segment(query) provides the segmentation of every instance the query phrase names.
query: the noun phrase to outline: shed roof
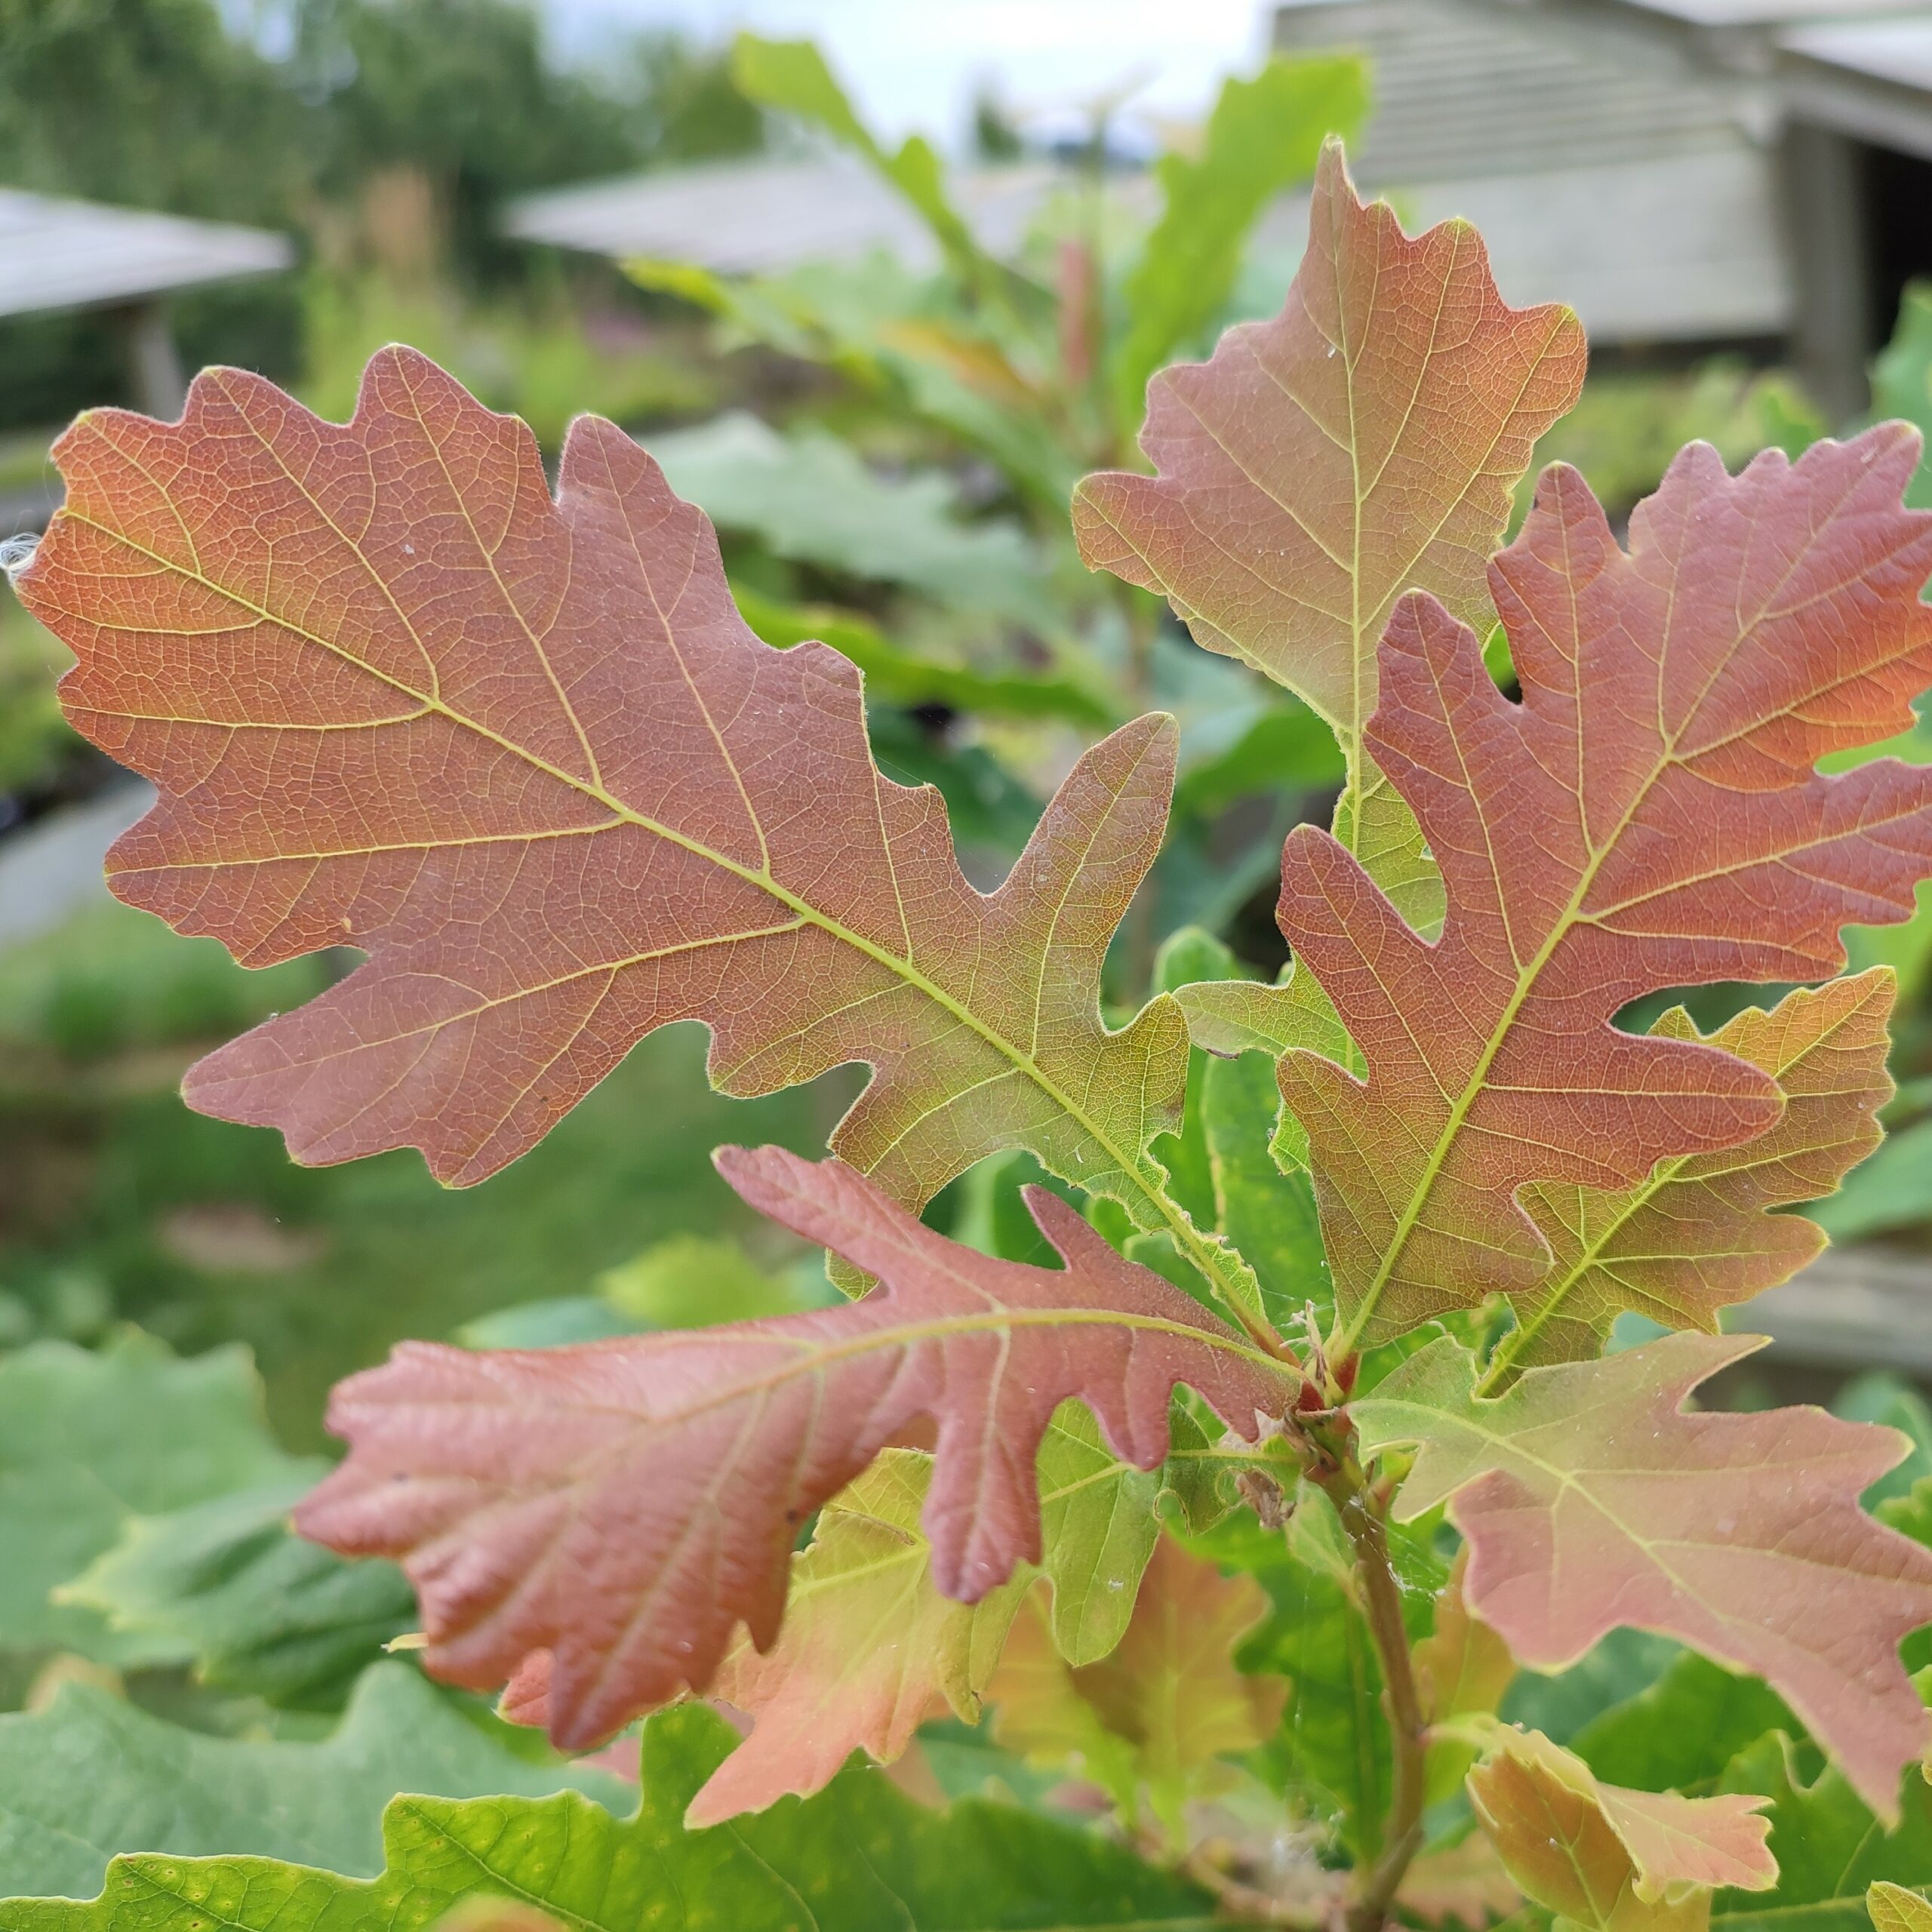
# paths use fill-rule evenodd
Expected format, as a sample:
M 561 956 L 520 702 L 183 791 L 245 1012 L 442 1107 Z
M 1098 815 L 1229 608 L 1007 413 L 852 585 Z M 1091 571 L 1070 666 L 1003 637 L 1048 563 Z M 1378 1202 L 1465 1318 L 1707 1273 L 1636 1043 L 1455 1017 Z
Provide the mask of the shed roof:
M 1792 114 L 1863 140 L 1932 158 L 1932 11 L 1886 20 L 1815 23 L 1777 34 L 1778 74 L 1786 103 Z
M 1894 19 L 1800 27 L 1779 36 L 1783 49 L 1852 73 L 1866 75 L 1903 87 L 1932 94 L 1932 13 Z
M 292 246 L 285 235 L 246 228 L 0 188 L 0 316 L 125 303 L 182 288 L 279 269 L 294 259 Z
M 1640 14 L 1658 14 L 1700 28 L 1773 27 L 1838 18 L 1848 20 L 1910 12 L 1922 4 L 1922 0 L 1613 0 Z
M 806 159 L 719 163 L 632 176 L 524 198 L 511 205 L 505 225 L 518 238 L 611 256 L 685 261 L 728 274 L 774 272 L 808 261 L 847 259 L 883 248 L 914 267 L 933 266 L 937 254 L 931 232 L 896 192 L 857 160 L 839 155 Z M 1068 174 L 1054 163 L 1030 163 L 998 168 L 961 171 L 949 176 L 949 192 L 984 247 L 1002 256 L 1017 248 L 1034 213 Z

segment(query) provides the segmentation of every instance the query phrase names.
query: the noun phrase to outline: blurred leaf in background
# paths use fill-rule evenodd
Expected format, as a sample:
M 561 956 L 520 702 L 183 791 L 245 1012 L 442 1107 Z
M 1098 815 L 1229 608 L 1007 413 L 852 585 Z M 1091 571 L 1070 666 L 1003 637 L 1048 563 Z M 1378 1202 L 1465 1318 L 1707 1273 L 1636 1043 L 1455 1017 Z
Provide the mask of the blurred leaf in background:
M 1872 365 L 1872 382 L 1874 420 L 1900 417 L 1932 436 L 1932 283 L 1918 281 L 1908 285 L 1903 294 L 1897 322 L 1891 340 Z M 1916 509 L 1932 506 L 1932 467 L 1922 453 L 1919 470 L 1906 492 L 1906 503 Z

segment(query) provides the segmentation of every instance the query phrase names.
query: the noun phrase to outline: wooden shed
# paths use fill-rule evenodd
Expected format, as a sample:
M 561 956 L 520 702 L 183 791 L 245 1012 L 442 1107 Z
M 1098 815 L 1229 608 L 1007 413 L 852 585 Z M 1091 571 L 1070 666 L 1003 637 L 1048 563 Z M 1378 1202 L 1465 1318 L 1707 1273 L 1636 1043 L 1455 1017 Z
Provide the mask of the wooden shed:
M 1932 271 L 1932 11 L 1872 0 L 1343 0 L 1280 6 L 1274 36 L 1282 50 L 1357 46 L 1373 57 L 1377 106 L 1358 158 L 1358 174 L 1423 221 L 1458 212 L 1474 219 L 1488 238 L 1502 287 L 1513 300 L 1570 300 L 1600 344 L 1768 343 L 1790 355 L 1829 411 L 1849 417 L 1864 405 L 1866 360 L 1889 335 L 1905 281 Z
M 141 407 L 158 415 L 174 414 L 185 387 L 165 315 L 166 296 L 189 288 L 278 270 L 291 265 L 294 252 L 287 237 L 260 230 L 0 188 L 0 318 L 60 309 L 109 309 L 125 318 L 131 388 Z

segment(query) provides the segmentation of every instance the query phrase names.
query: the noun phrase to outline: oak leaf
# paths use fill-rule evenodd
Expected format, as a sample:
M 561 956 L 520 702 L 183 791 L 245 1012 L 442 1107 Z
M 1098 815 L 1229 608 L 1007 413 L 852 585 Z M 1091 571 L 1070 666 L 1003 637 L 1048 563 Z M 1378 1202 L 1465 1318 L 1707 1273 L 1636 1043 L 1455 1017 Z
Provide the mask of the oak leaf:
M 1894 980 L 1888 968 L 1795 990 L 1770 1012 L 1749 1007 L 1711 1036 L 1700 1035 L 1681 1008 L 1672 1009 L 1652 1030 L 1654 1036 L 1707 1041 L 1769 1074 L 1785 1098 L 1783 1117 L 1763 1134 L 1727 1150 L 1665 1159 L 1633 1188 L 1613 1192 L 1532 1183 L 1518 1197 L 1554 1252 L 1554 1264 L 1545 1279 L 1514 1297 L 1520 1331 L 1505 1345 L 1508 1361 L 1515 1365 L 1589 1358 L 1600 1354 L 1618 1312 L 1630 1309 L 1669 1327 L 1716 1332 L 1718 1312 L 1790 1278 L 1826 1246 L 1824 1232 L 1807 1218 L 1770 1211 L 1827 1195 L 1882 1139 L 1876 1113 L 1894 1091 L 1886 1066 Z
M 299 1512 L 303 1532 L 343 1552 L 396 1555 L 419 1589 L 432 1672 L 480 1689 L 502 1683 L 546 1651 L 551 1736 L 568 1749 L 595 1743 L 642 1709 L 709 1684 L 740 1620 L 761 1651 L 777 1641 L 795 1529 L 920 1417 L 937 1424 L 934 1476 L 921 1518 L 939 1592 L 975 1602 L 1042 1552 L 1035 1456 L 1057 1406 L 1079 1399 L 1122 1461 L 1152 1469 L 1168 1451 L 1169 1397 L 1184 1380 L 1247 1440 L 1294 1398 L 1297 1380 L 1184 1293 L 1115 1253 L 1070 1207 L 1039 1189 L 1028 1204 L 1067 1267 L 1053 1271 L 979 1255 L 928 1229 L 857 1171 L 835 1161 L 814 1165 L 780 1149 L 723 1149 L 717 1158 L 725 1177 L 749 1203 L 881 1281 L 859 1302 L 806 1314 L 546 1351 L 471 1352 L 417 1343 L 337 1387 L 329 1421 L 352 1452 Z
M 966 1928 L 1047 1927 L 1096 1932 L 1201 1932 L 1215 1920 L 1212 1900 L 1201 1888 L 1093 1832 L 1000 1802 L 964 1798 L 942 1811 L 925 1810 L 876 1774 L 855 1768 L 811 1800 L 704 1833 L 682 1829 L 685 1808 L 734 1740 L 715 1713 L 690 1706 L 658 1715 L 645 1727 L 635 1810 L 620 1818 L 571 1792 L 552 1798 L 395 1797 L 382 1812 L 380 1844 L 374 1804 L 355 1814 L 370 1844 L 355 1860 L 321 1849 L 311 1835 L 299 1851 L 337 1870 L 247 1855 L 193 1858 L 168 1853 L 124 1855 L 87 1884 L 100 1895 L 11 1900 L 4 1910 L 8 1932 L 420 1932 L 438 1914 L 466 1900 L 509 1900 L 553 1914 L 574 1932 L 638 1932 L 645 1927 L 776 1932 L 780 1928 L 892 1927 L 897 1932 L 966 1932 Z M 288 1828 L 300 1832 L 309 1814 L 292 1807 Z
M 1176 1844 L 1185 1843 L 1183 1807 L 1220 1757 L 1263 1745 L 1280 1721 L 1289 1687 L 1281 1678 L 1247 1674 L 1236 1668 L 1233 1655 L 1241 1640 L 1269 1614 L 1267 1595 L 1251 1576 L 1226 1576 L 1165 1536 L 1156 1545 L 1121 1644 L 1103 1660 L 1072 1668 L 1057 1657 L 1037 1607 L 1024 1613 L 986 1694 L 997 1706 L 999 1741 L 1037 1761 L 1064 1764 L 1101 1783 L 1131 1814 L 1140 1791 Z
M 1628 1626 L 1676 1638 L 1718 1661 L 1764 1677 L 1832 1752 L 1873 1810 L 1896 1817 L 1899 1772 L 1924 1746 L 1928 1718 L 1897 1655 L 1901 1638 L 1932 1620 L 1932 1553 L 1863 1514 L 1858 1498 L 1907 1451 L 1898 1433 L 1800 1408 L 1749 1414 L 1687 1413 L 1683 1405 L 1699 1383 L 1762 1346 L 1761 1338 L 1681 1334 L 1597 1361 L 1533 1370 L 1495 1401 L 1476 1397 L 1473 1361 L 1453 1340 L 1435 1341 L 1394 1371 L 1355 1411 L 1364 1453 L 1411 1444 L 1419 1451 L 1395 1507 L 1405 1521 L 1442 1503 L 1471 1548 L 1465 1586 L 1471 1608 L 1503 1638 L 1521 1663 L 1545 1671 L 1567 1668 L 1611 1629 Z
M 1875 1881 L 1867 1888 L 1866 1908 L 1876 1932 L 1932 1932 L 1932 1906 L 1922 1891 L 1913 1890 L 1888 1881 Z
M 175 425 L 109 410 L 85 414 L 56 446 L 67 499 L 17 586 L 26 604 L 77 655 L 60 694 L 78 730 L 156 783 L 160 801 L 109 855 L 115 891 L 256 965 L 340 944 L 371 955 L 343 983 L 204 1059 L 185 1087 L 200 1111 L 282 1130 L 297 1160 L 326 1163 L 413 1144 L 445 1181 L 475 1183 L 528 1149 L 654 1027 L 695 1017 L 712 1027 L 711 1075 L 725 1092 L 760 1094 L 860 1060 L 875 1077 L 833 1137 L 835 1150 L 914 1206 L 984 1153 L 1023 1144 L 1057 1173 L 1189 1239 L 1146 1148 L 1177 1109 L 1186 1072 L 1185 1023 L 1169 1000 L 1109 1033 L 1097 1005 L 1102 957 L 1160 841 L 1172 778 L 1174 724 L 1157 715 L 1127 725 L 1079 761 L 1001 888 L 983 896 L 961 873 L 937 792 L 891 783 L 869 753 L 858 673 L 825 645 L 769 649 L 731 605 L 711 526 L 613 425 L 580 418 L 568 437 L 553 502 L 534 438 L 411 350 L 387 349 L 371 361 L 350 422 L 324 423 L 260 378 L 229 369 L 203 373 Z
M 1629 1790 L 1600 1783 L 1582 1761 L 1539 1733 L 1492 1725 L 1488 1751 L 1467 1780 L 1475 1810 L 1512 1878 L 1529 1897 L 1557 1915 L 1557 1923 L 1595 1932 L 1697 1932 L 1709 1922 L 1712 1892 L 1719 1887 L 1764 1891 L 1776 1884 L 1778 1868 L 1767 1846 L 1770 1822 L 1758 1814 L 1765 1799 L 1730 1795 L 1698 1798 Z
M 1454 1844 L 1423 1852 L 1410 1863 L 1397 1894 L 1397 1904 L 1426 1924 L 1437 1926 L 1452 1920 L 1474 1932 L 1480 1932 L 1516 1911 L 1524 1903 L 1521 1894 L 1501 1862 L 1491 1840 L 1482 1831 L 1474 1830 Z
M 1174 366 L 1153 379 L 1141 445 L 1158 475 L 1108 472 L 1086 478 L 1074 495 L 1074 526 L 1084 561 L 1166 596 L 1204 647 L 1244 660 L 1303 697 L 1334 728 L 1349 765 L 1336 831 L 1417 924 L 1440 916 L 1441 893 L 1407 807 L 1386 785 L 1362 736 L 1377 700 L 1377 643 L 1395 598 L 1411 587 L 1432 590 L 1459 617 L 1488 628 L 1483 563 L 1501 534 L 1537 438 L 1577 400 L 1586 356 L 1575 315 L 1558 305 L 1512 310 L 1498 295 L 1480 235 L 1459 220 L 1409 238 L 1386 203 L 1364 206 L 1355 195 L 1339 143 L 1330 143 L 1317 168 L 1307 249 L 1281 315 L 1229 330 L 1208 363 Z
M 753 1721 L 751 1734 L 702 1789 L 690 1817 L 695 1826 L 822 1789 L 855 1750 L 889 1764 L 907 1749 L 921 1720 L 949 1712 L 974 1722 L 1032 1567 L 969 1607 L 940 1594 L 931 1576 L 931 1546 L 918 1524 L 931 1475 L 929 1458 L 913 1451 L 891 1448 L 821 1510 L 811 1544 L 792 1559 L 785 1619 L 775 1646 L 762 1656 L 740 1631 L 710 1684 L 710 1694 Z M 1044 1547 L 1039 1573 L 1051 1589 L 1052 1611 L 1040 1612 L 1050 1651 L 1075 1666 L 1096 1661 L 1121 1640 L 1159 1531 L 1153 1508 L 1162 1478 L 1122 1464 L 1107 1451 L 1085 1407 L 1069 1403 L 1050 1421 L 1038 1460 Z M 549 1652 L 520 1670 L 503 1706 L 518 1722 L 549 1727 Z
M 751 1737 L 728 1757 L 693 1800 L 686 1820 L 694 1829 L 765 1807 L 786 1793 L 810 1794 L 828 1784 L 855 1749 L 888 1764 L 907 1749 L 922 1721 L 948 1710 L 973 1723 L 1032 1573 L 1026 1568 L 971 1606 L 942 1595 L 932 1583 L 929 1548 L 918 1525 L 931 1466 L 917 1451 L 890 1450 L 822 1510 L 811 1544 L 792 1564 L 785 1620 L 776 1644 L 762 1656 L 740 1635 L 712 1681 L 709 1694 L 753 1718 Z
M 1469 1715 L 1494 1713 L 1515 1673 L 1515 1663 L 1507 1644 L 1497 1632 L 1469 1611 L 1465 1592 L 1469 1551 L 1459 1550 L 1447 1583 L 1436 1603 L 1435 1623 L 1429 1635 L 1414 1645 L 1412 1660 L 1425 1716 L 1432 1725 Z
M 1470 1749 L 1453 1731 L 1452 1720 L 1495 1713 L 1516 1673 L 1515 1661 L 1503 1638 L 1468 1610 L 1465 1587 L 1469 1554 L 1466 1545 L 1458 1552 L 1447 1583 L 1435 1602 L 1434 1624 L 1429 1635 L 1413 1646 L 1412 1663 L 1423 1715 L 1433 1730 L 1427 1747 L 1426 1770 L 1428 1798 L 1435 1803 L 1453 1797 L 1473 1758 Z
M 1817 1754 L 1792 1725 L 1776 1727 L 1734 1754 L 1721 1771 L 1717 1789 L 1768 1795 L 1772 1847 L 1780 1866 L 1777 1890 L 1756 1900 L 1719 1896 L 1713 1914 L 1715 1922 L 1737 1932 L 1749 1932 L 1753 1921 L 1764 1927 L 1804 1924 L 1826 1932 L 1872 1932 L 1863 1909 L 1869 1887 L 1876 1881 L 1921 1887 L 1932 1873 L 1932 1786 L 1909 1774 L 1901 1784 L 1901 1814 L 1891 1829 L 1881 1826 L 1835 1766 L 1818 1763 Z
M 1291 832 L 1284 849 L 1279 923 L 1336 1006 L 1367 1063 L 1365 1082 L 1318 1055 L 1294 1051 L 1281 1065 L 1283 1094 L 1308 1136 L 1346 1342 L 1383 1338 L 1498 1290 L 1531 1290 L 1550 1267 L 1549 1247 L 1515 1197 L 1527 1183 L 1629 1188 L 1658 1161 L 1734 1147 L 1772 1126 L 1784 1103 L 1771 1075 L 1700 1041 L 1622 1034 L 1611 1023 L 1625 1003 L 1669 985 L 1828 977 L 1844 963 L 1839 928 L 1903 919 L 1932 862 L 1932 770 L 1880 759 L 1829 777 L 1811 769 L 1823 753 L 1884 737 L 1910 718 L 1909 700 L 1932 676 L 1932 613 L 1918 597 L 1932 562 L 1932 517 L 1899 506 L 1918 457 L 1917 434 L 1891 424 L 1789 461 L 1768 451 L 1733 478 L 1707 446 L 1692 446 L 1632 518 L 1627 555 L 1580 476 L 1560 466 L 1546 473 L 1524 531 L 1490 570 L 1523 690 L 1520 705 L 1497 691 L 1474 633 L 1423 594 L 1400 601 L 1382 642 L 1380 700 L 1367 741 L 1416 812 L 1442 872 L 1449 906 L 1438 942 L 1420 937 L 1345 848 L 1312 826 Z

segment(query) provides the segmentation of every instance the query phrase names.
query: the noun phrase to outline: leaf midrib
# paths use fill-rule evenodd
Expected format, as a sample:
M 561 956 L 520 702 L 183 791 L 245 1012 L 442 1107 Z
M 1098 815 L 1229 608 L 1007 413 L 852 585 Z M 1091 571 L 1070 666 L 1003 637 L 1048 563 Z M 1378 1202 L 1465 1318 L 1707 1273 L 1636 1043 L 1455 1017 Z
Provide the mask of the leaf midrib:
M 692 1419 L 781 1387 L 788 1382 L 883 1349 L 905 1347 L 976 1334 L 1008 1334 L 1015 1329 L 1095 1326 L 1173 1337 L 1235 1357 L 1286 1382 L 1296 1380 L 1286 1365 L 1229 1330 L 1208 1330 L 1170 1318 L 1100 1309 L 1015 1309 L 995 1307 L 971 1314 L 913 1321 L 829 1343 L 802 1336 L 761 1334 L 756 1341 L 795 1343 L 796 1355 L 763 1374 L 740 1380 L 688 1405 L 654 1414 L 572 1396 L 571 1410 L 577 1417 L 603 1414 L 634 1426 L 682 1426 Z M 689 1346 L 715 1345 L 713 1331 L 692 1331 Z M 662 1346 L 671 1337 L 640 1338 L 653 1353 L 673 1352 Z M 481 1404 L 457 1398 L 446 1406 L 473 1410 Z

